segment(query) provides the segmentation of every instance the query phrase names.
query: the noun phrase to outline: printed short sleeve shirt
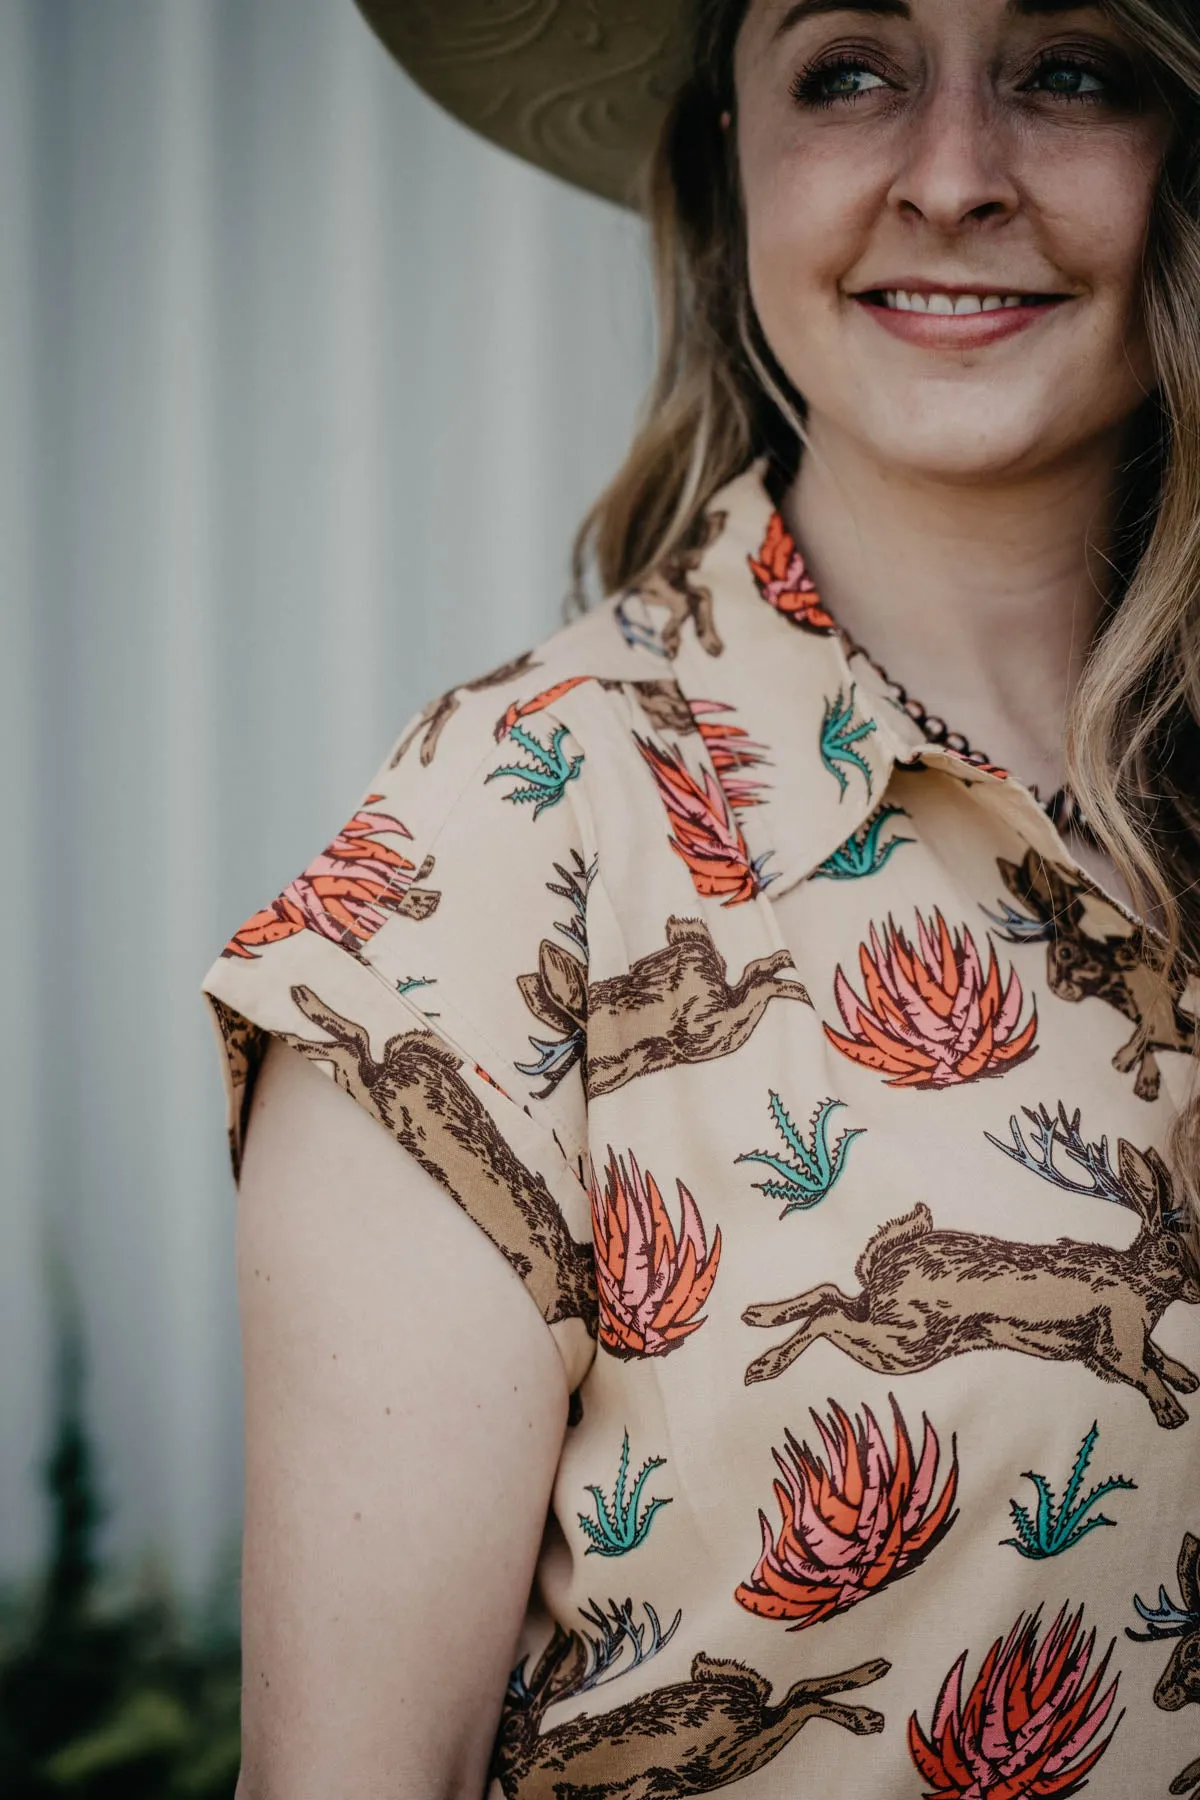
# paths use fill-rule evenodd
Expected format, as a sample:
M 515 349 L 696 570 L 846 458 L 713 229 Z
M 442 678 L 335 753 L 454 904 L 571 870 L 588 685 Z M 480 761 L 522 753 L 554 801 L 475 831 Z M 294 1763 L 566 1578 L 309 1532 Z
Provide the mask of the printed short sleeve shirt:
M 406 728 L 351 820 L 281 895 L 236 932 L 204 984 L 224 1044 L 233 1161 L 268 1036 L 292 1042 L 380 1121 L 485 1232 L 525 1285 L 562 1355 L 572 1400 L 543 1548 L 492 1758 L 490 1800 L 663 1800 L 735 1788 L 740 1800 L 1009 1800 L 1087 1794 L 1117 1800 L 1200 1791 L 1200 1261 L 1163 1154 L 1190 1079 L 1194 984 L 1156 1000 L 1144 927 L 1091 879 L 1020 781 L 929 744 L 830 616 L 755 466 L 715 497 L 686 551 L 511 663 L 436 700 Z

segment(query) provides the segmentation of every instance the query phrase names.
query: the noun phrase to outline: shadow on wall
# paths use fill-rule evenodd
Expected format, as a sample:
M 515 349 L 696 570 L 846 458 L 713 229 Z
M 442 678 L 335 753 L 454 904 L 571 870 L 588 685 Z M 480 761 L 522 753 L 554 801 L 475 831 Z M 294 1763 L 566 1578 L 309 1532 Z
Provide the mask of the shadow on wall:
M 203 1608 L 185 1610 L 173 1596 L 169 1582 L 152 1569 L 121 1588 L 115 1571 L 99 1566 L 95 1548 L 102 1512 L 84 1406 L 84 1352 L 75 1303 L 61 1295 L 57 1311 L 57 1385 L 53 1445 L 43 1473 L 50 1546 L 45 1569 L 30 1590 L 11 1590 L 0 1599 L 0 1791 L 7 1800 L 62 1800 L 233 1800 L 240 1758 L 239 1721 L 240 1679 L 236 1574 L 220 1582 Z

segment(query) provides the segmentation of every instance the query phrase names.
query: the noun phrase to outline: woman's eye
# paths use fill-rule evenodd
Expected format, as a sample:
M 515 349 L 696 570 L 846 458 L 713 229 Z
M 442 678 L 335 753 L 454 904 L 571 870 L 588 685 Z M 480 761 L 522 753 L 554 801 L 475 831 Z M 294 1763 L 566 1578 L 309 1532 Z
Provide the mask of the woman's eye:
M 791 92 L 796 102 L 813 107 L 829 107 L 838 102 L 855 102 L 871 89 L 863 81 L 886 87 L 886 82 L 865 64 L 853 58 L 843 58 L 800 71 L 792 83 Z
M 1117 82 L 1089 65 L 1066 58 L 1057 57 L 1043 62 L 1032 79 L 1034 83 L 1046 82 L 1043 90 L 1064 99 L 1091 102 L 1110 100 L 1116 97 Z

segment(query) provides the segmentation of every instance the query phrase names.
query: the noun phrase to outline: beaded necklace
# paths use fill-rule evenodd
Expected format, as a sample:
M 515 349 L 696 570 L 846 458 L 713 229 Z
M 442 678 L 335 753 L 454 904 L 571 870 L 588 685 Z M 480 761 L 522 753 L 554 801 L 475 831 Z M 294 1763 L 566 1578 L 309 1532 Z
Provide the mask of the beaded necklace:
M 940 717 L 928 714 L 922 703 L 911 695 L 860 645 L 852 645 L 853 652 L 863 656 L 894 700 L 930 742 L 948 749 L 974 766 L 994 769 L 998 767 L 983 753 L 973 748 L 962 734 L 950 729 Z M 1095 848 L 1101 848 L 1098 838 L 1069 787 L 1065 784 L 1044 800 L 1033 785 L 1028 789 L 1060 833 L 1074 833 Z

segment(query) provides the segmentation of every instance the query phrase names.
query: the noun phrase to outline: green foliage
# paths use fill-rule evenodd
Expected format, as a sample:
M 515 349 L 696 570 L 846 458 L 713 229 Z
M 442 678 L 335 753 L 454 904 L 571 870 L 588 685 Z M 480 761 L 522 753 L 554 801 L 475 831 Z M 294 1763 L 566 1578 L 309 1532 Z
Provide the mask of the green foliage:
M 187 1623 L 172 1598 L 147 1584 L 131 1599 L 115 1602 L 95 1549 L 101 1510 L 83 1406 L 83 1362 L 77 1325 L 69 1307 L 60 1311 L 57 1412 L 54 1446 L 44 1471 L 51 1530 L 47 1567 L 31 1594 L 10 1596 L 0 1606 L 0 1795 L 12 1800 L 232 1800 L 238 1775 L 240 1660 L 235 1623 L 215 1615 L 205 1624 Z
M 669 1498 L 652 1498 L 639 1518 L 639 1508 L 643 1486 L 651 1471 L 664 1465 L 665 1458 L 657 1457 L 646 1460 L 637 1476 L 631 1493 L 625 1492 L 629 1463 L 629 1437 L 626 1429 L 612 1502 L 598 1485 L 588 1484 L 587 1491 L 593 1495 L 597 1517 L 595 1523 L 582 1513 L 578 1515 L 580 1526 L 591 1540 L 585 1554 L 597 1553 L 608 1556 L 623 1555 L 644 1541 L 654 1515 L 659 1508 L 671 1503 Z
M 841 764 L 857 769 L 865 779 L 869 797 L 872 783 L 870 765 L 854 746 L 876 729 L 876 720 L 855 718 L 855 685 L 851 684 L 848 697 L 840 690 L 835 699 L 826 701 L 819 737 L 819 750 L 824 767 L 839 783 L 840 795 L 843 799 L 849 784 L 844 773 Z
M 560 726 L 554 730 L 549 747 L 543 744 L 520 724 L 513 724 L 507 734 L 533 759 L 531 763 L 519 763 L 495 769 L 485 777 L 485 781 L 506 777 L 514 778 L 523 784 L 503 797 L 512 802 L 522 803 L 534 802 L 534 819 L 544 810 L 562 799 L 567 783 L 578 776 L 583 760 L 582 755 L 570 758 L 561 749 L 568 728 Z
M 811 1117 L 807 1140 L 802 1136 L 778 1094 L 771 1089 L 769 1096 L 771 1116 L 792 1157 L 787 1159 L 766 1151 L 757 1151 L 736 1156 L 735 1162 L 760 1162 L 783 1179 L 752 1184 L 769 1197 L 786 1200 L 780 1218 L 798 1210 L 809 1210 L 826 1197 L 841 1175 L 850 1144 L 865 1128 L 846 1129 L 830 1146 L 828 1135 L 830 1115 L 846 1103 L 833 1098 L 822 1100 Z
M 880 840 L 883 828 L 893 818 L 906 815 L 901 807 L 885 805 L 854 834 L 813 871 L 813 879 L 857 880 L 879 872 L 899 845 L 914 842 L 913 838 L 897 835 L 885 841 Z
M 1060 1506 L 1056 1506 L 1053 1491 L 1045 1477 L 1029 1470 L 1023 1473 L 1034 1485 L 1039 1497 L 1035 1516 L 1014 1500 L 1009 1503 L 1018 1536 L 1000 1541 L 1016 1548 L 1022 1556 L 1031 1559 L 1045 1559 L 1065 1552 L 1096 1528 L 1113 1526 L 1116 1522 L 1102 1514 L 1088 1517 L 1091 1508 L 1107 1495 L 1118 1490 L 1136 1490 L 1137 1484 L 1121 1476 L 1111 1477 L 1081 1497 L 1080 1488 L 1098 1436 L 1098 1425 L 1094 1422 L 1083 1441 Z

